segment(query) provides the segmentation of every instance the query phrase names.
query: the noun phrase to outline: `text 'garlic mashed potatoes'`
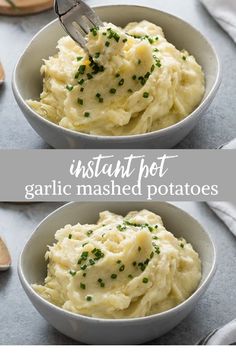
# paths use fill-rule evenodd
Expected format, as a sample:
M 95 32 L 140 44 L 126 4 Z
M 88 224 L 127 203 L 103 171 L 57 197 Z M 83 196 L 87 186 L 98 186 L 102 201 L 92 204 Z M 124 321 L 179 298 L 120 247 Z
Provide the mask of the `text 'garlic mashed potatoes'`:
M 45 299 L 58 306 L 69 311 L 93 317 L 106 318 L 130 318 L 146 316 L 164 311 L 174 307 L 188 298 L 197 288 L 201 278 L 201 262 L 197 253 L 193 250 L 192 246 L 183 239 L 178 239 L 165 229 L 159 216 L 146 210 L 130 212 L 125 218 L 107 211 L 100 213 L 100 217 L 96 225 L 84 225 L 78 224 L 74 226 L 68 225 L 56 232 L 55 236 L 57 243 L 50 247 L 46 254 L 46 259 L 48 263 L 48 272 L 45 281 L 45 285 L 33 285 L 34 289 Z
M 117 27 L 112 24 L 104 24 L 105 27 L 92 29 L 88 37 L 88 54 L 69 37 L 62 37 L 58 43 L 58 54 L 44 61 L 41 72 L 44 77 L 43 91 L 39 101 L 28 100 L 28 104 L 39 114 L 49 120 L 63 127 L 89 134 L 109 136 L 119 136 L 140 134 L 158 130 L 172 125 L 180 121 L 191 113 L 200 103 L 203 97 L 205 89 L 204 76 L 202 69 L 193 56 L 184 51 L 179 51 L 166 40 L 161 28 L 147 21 L 143 21 L 139 23 L 130 23 L 123 29 Z

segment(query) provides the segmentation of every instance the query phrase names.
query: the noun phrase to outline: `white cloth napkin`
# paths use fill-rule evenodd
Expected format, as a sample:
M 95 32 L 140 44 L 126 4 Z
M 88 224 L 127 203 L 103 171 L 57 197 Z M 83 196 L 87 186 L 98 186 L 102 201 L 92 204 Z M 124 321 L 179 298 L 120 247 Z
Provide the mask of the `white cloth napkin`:
M 201 0 L 201 1 L 205 6 L 209 12 L 216 20 L 222 27 L 233 39 L 236 43 L 236 1 L 234 0 Z
M 209 202 L 208 204 L 209 206 L 214 212 L 225 224 L 236 237 L 236 203 L 224 202 Z

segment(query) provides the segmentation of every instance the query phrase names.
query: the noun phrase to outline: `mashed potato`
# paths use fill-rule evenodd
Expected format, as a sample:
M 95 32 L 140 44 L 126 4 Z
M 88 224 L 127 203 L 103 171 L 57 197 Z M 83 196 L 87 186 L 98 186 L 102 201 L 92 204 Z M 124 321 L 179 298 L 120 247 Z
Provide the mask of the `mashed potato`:
M 143 21 L 139 23 L 129 23 L 125 29 L 121 29 L 111 24 L 105 24 L 103 28 L 93 29 L 88 36 L 87 53 L 69 37 L 60 38 L 58 45 L 58 54 L 44 61 L 41 72 L 44 77 L 43 91 L 39 101 L 28 100 L 28 104 L 40 115 L 62 127 L 93 135 L 118 136 L 140 134 L 158 130 L 175 124 L 190 114 L 200 103 L 203 97 L 205 89 L 203 72 L 193 56 L 184 51 L 180 51 L 167 41 L 161 28 L 147 21 Z
M 187 299 L 196 290 L 201 278 L 201 264 L 198 254 L 193 250 L 192 246 L 183 239 L 178 239 L 165 229 L 160 216 L 146 210 L 131 212 L 125 217 L 113 214 L 107 211 L 101 213 L 97 224 L 89 225 L 78 224 L 74 226 L 68 225 L 56 232 L 55 237 L 57 241 L 54 245 L 50 246 L 45 258 L 48 262 L 48 272 L 44 285 L 33 285 L 34 289 L 45 299 L 62 308 L 72 312 L 94 317 L 105 318 L 130 318 L 147 316 L 170 309 Z

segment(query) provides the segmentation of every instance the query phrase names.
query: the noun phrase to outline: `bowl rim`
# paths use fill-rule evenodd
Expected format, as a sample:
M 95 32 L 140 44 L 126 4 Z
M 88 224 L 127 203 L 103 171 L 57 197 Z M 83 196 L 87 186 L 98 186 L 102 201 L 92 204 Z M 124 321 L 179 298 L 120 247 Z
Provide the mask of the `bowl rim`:
M 20 254 L 18 261 L 17 270 L 19 278 L 23 287 L 29 298 L 34 297 L 38 301 L 44 305 L 49 307 L 51 310 L 58 311 L 65 316 L 69 316 L 75 319 L 79 320 L 79 319 L 90 322 L 91 321 L 95 323 L 114 323 L 120 325 L 128 323 L 143 322 L 154 320 L 158 318 L 162 318 L 171 314 L 179 311 L 183 307 L 192 302 L 194 298 L 201 294 L 202 290 L 209 284 L 213 277 L 216 271 L 216 267 L 217 253 L 215 245 L 212 238 L 199 221 L 189 213 L 179 207 L 167 202 L 157 202 L 159 203 L 169 205 L 167 206 L 171 208 L 180 210 L 186 217 L 189 217 L 202 228 L 207 237 L 213 253 L 213 258 L 211 266 L 206 277 L 202 283 L 198 287 L 186 300 L 174 307 L 166 311 L 159 313 L 143 317 L 131 318 L 121 318 L 117 319 L 101 318 L 91 317 L 71 312 L 53 304 L 48 301 L 40 296 L 32 287 L 26 279 L 22 267 L 23 258 L 25 250 L 28 246 L 35 234 L 44 223 L 49 220 L 52 216 L 56 214 L 62 210 L 76 204 L 93 204 L 90 202 L 69 202 L 50 213 L 40 222 L 32 232 L 30 236 L 24 246 Z M 151 204 L 157 203 L 155 201 L 153 202 L 147 202 Z M 103 203 L 109 203 L 108 201 Z M 27 293 L 25 289 L 25 288 L 27 288 Z M 118 202 L 121 204 L 123 202 Z M 29 297 L 28 292 L 30 295 Z
M 48 28 L 58 21 L 58 18 L 51 21 L 35 34 L 26 47 L 17 62 L 14 69 L 12 79 L 12 89 L 18 103 L 23 106 L 28 113 L 34 116 L 35 119 L 39 119 L 41 123 L 65 133 L 74 136 L 75 138 L 80 136 L 85 139 L 92 140 L 102 141 L 106 142 L 111 141 L 118 142 L 134 141 L 141 138 L 145 140 L 155 136 L 157 137 L 163 133 L 171 131 L 181 127 L 191 120 L 197 115 L 200 115 L 208 106 L 220 86 L 222 78 L 222 67 L 220 59 L 213 45 L 203 33 L 187 21 L 178 16 L 169 13 L 150 6 L 146 6 L 134 4 L 108 4 L 106 5 L 101 5 L 91 6 L 95 9 L 101 9 L 111 7 L 132 7 L 142 9 L 150 9 L 172 18 L 181 22 L 195 30 L 202 39 L 207 42 L 208 45 L 211 49 L 217 64 L 217 74 L 213 85 L 206 97 L 202 99 L 201 103 L 186 117 L 177 123 L 165 128 L 159 130 L 141 134 L 118 136 L 114 136 L 96 135 L 85 133 L 60 126 L 57 124 L 50 121 L 36 113 L 26 102 L 23 98 L 18 87 L 16 78 L 19 66 L 23 58 L 24 58 L 32 44 L 38 36 Z

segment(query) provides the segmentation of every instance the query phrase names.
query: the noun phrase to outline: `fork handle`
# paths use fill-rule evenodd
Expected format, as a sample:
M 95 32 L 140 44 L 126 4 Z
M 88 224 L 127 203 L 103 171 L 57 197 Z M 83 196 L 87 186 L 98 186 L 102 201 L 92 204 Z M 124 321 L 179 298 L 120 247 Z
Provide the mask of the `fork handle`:
M 72 9 L 74 7 L 80 3 L 80 1 L 78 0 L 55 0 L 54 3 L 54 7 L 55 11 L 58 16 L 62 16 Z

